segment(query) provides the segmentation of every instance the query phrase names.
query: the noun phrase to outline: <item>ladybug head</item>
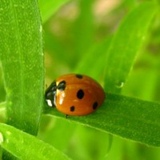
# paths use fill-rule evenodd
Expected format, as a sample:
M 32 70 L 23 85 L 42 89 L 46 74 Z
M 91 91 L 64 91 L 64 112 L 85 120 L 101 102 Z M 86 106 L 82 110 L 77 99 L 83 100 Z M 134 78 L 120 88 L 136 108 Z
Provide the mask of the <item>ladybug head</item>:
M 54 104 L 56 92 L 57 88 L 55 80 L 54 82 L 51 83 L 51 84 L 47 89 L 45 93 L 45 99 L 48 105 L 48 106 L 53 107 L 56 105 Z

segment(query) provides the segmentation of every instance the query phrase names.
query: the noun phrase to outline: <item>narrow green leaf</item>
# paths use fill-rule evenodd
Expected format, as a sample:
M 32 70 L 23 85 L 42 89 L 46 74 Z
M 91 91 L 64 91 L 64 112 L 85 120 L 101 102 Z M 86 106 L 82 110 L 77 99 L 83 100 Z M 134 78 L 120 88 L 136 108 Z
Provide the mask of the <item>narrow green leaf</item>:
M 69 1 L 70 0 L 46 0 L 48 1 L 44 0 L 39 0 L 39 5 L 42 17 L 42 20 L 44 24 L 58 9 L 63 5 Z
M 133 71 L 129 77 L 128 82 L 127 80 L 126 84 L 123 89 L 122 94 L 125 95 L 126 95 L 128 92 L 130 96 L 139 97 L 141 99 L 143 99 L 151 101 L 156 100 L 156 96 L 156 92 L 155 92 L 157 88 L 157 82 L 159 83 L 158 79 L 158 75 L 159 71 L 157 68 L 157 70 L 152 68 L 152 69 L 141 70 L 137 70 Z M 157 100 L 158 101 L 159 101 L 159 97 Z M 140 89 L 137 89 L 138 88 Z
M 73 28 L 75 37 L 74 36 L 74 40 L 75 44 L 74 43 L 75 48 L 75 52 L 77 56 L 85 54 L 86 50 L 90 47 L 93 42 L 94 25 L 93 24 L 93 12 L 92 7 L 94 0 L 81 0 L 80 3 L 80 7 L 79 5 L 80 11 L 79 16 L 75 24 L 75 28 Z
M 39 123 L 40 118 L 42 110 L 43 94 L 43 80 L 44 74 L 42 42 L 42 28 L 41 24 L 39 11 L 36 0 L 31 1 L 11 0 L 1 1 L 0 18 L 0 57 L 2 64 L 2 69 L 4 77 L 5 85 L 7 96 L 7 103 L 8 123 L 16 127 L 32 134 L 36 134 L 38 129 Z
M 105 63 L 106 52 L 110 44 L 111 39 L 109 39 L 108 36 L 105 40 L 98 44 L 94 44 L 90 50 L 88 51 L 86 51 L 85 56 L 82 56 L 79 63 L 74 71 L 76 73 L 86 74 L 94 78 L 95 79 L 100 80 L 103 76 L 104 71 Z
M 160 123 L 159 125 L 160 117 L 160 104 L 141 100 L 133 98 L 125 97 L 125 96 L 110 94 L 105 95 L 107 96 L 106 100 L 102 106 L 94 113 L 87 116 L 81 116 L 77 117 L 73 116 L 70 116 L 66 119 L 75 121 L 80 123 L 86 126 L 88 126 L 107 132 L 126 138 L 146 144 L 153 146 L 160 146 Z M 55 114 L 53 115 L 63 117 L 65 118 L 65 115 L 60 114 L 56 109 L 51 109 L 53 110 L 52 112 L 50 108 L 50 113 Z
M 120 26 L 116 34 L 111 43 L 108 53 L 106 61 L 106 68 L 105 83 L 105 87 L 106 91 L 114 93 L 119 93 L 123 86 L 125 82 L 129 72 L 131 69 L 136 56 L 139 50 L 147 35 L 147 31 L 151 22 L 156 11 L 156 6 L 154 3 L 150 2 L 145 2 L 140 5 L 136 8 L 125 18 L 123 22 Z
M 6 121 L 6 102 L 2 102 L 1 104 L 0 102 L 0 122 L 2 122 Z
M 0 123 L 0 144 L 2 147 L 4 149 L 15 156 L 16 157 L 20 159 L 27 160 L 53 160 L 51 159 L 58 160 L 69 160 L 69 158 L 61 152 L 56 149 L 48 144 L 40 140 L 35 137 L 28 134 L 22 131 L 8 125 Z

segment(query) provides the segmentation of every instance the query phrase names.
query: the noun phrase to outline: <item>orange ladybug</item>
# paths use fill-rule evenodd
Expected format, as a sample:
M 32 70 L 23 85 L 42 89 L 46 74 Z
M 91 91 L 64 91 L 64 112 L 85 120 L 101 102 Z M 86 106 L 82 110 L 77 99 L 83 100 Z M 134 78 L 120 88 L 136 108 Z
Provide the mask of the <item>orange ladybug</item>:
M 75 74 L 69 74 L 61 76 L 53 82 L 52 82 L 50 86 L 47 89 L 45 93 L 45 98 L 48 105 L 48 106 L 53 107 L 55 106 L 59 111 L 67 115 L 77 115 L 75 116 L 85 115 L 89 114 L 96 110 L 99 106 L 101 106 L 105 98 L 105 94 L 103 88 L 96 81 L 89 77 L 85 75 Z

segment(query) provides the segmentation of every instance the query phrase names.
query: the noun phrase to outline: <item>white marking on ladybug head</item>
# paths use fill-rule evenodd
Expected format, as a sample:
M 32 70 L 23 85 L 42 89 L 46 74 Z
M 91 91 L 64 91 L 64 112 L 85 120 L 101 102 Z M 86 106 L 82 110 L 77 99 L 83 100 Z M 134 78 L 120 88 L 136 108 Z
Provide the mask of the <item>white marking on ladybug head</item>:
M 46 99 L 46 101 L 48 105 L 48 106 L 52 107 L 53 106 L 51 100 L 50 99 Z

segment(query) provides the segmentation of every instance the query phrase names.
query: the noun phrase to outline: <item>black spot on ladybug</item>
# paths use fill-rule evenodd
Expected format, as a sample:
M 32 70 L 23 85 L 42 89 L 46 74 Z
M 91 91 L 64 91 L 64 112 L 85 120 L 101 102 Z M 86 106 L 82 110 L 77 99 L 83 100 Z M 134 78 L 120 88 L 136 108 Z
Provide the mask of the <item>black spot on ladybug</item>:
M 64 91 L 66 86 L 66 81 L 63 81 L 59 82 L 59 83 L 57 87 L 58 90 Z
M 83 77 L 82 75 L 78 74 L 76 74 L 76 77 L 80 79 L 84 78 Z
M 93 106 L 94 111 L 98 106 L 98 102 L 94 102 L 92 108 Z
M 70 109 L 71 112 L 74 112 L 75 110 L 75 106 L 71 106 Z
M 78 90 L 77 94 L 77 98 L 80 99 L 82 99 L 84 96 L 84 92 L 81 88 L 80 90 Z

